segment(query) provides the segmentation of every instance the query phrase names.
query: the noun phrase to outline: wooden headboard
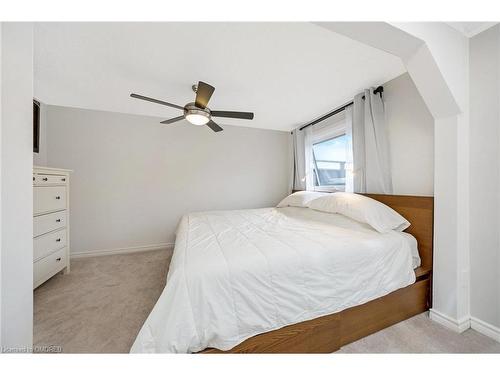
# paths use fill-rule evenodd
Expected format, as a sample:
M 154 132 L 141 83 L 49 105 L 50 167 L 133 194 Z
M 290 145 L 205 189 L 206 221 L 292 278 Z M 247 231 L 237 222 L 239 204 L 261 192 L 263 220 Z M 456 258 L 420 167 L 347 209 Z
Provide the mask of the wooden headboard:
M 395 210 L 409 221 L 412 225 L 404 231 L 411 234 L 417 239 L 419 251 L 421 259 L 421 269 L 425 271 L 431 271 L 433 262 L 433 234 L 434 212 L 434 197 L 392 195 L 371 194 L 362 194 L 381 202 Z

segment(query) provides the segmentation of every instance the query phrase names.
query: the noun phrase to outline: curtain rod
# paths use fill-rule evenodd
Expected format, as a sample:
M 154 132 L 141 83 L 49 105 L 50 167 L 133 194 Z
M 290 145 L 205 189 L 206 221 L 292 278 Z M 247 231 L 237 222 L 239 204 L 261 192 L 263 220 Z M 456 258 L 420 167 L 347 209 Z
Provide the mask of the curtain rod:
M 351 101 L 347 103 L 322 116 L 319 118 L 310 122 L 303 126 L 299 128 L 299 132 L 306 128 L 310 126 L 314 125 L 330 117 L 343 111 L 355 102 Z M 379 86 L 374 90 L 374 94 L 380 94 L 381 98 L 382 96 L 383 90 L 384 92 L 383 86 Z M 362 98 L 365 99 L 364 95 Z

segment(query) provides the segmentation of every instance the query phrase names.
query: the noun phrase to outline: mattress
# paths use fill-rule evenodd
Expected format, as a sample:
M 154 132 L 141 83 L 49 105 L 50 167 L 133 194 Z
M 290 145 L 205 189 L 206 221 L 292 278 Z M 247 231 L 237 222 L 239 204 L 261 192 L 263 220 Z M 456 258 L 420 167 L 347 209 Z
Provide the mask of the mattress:
M 380 234 L 367 225 L 337 214 L 324 213 L 307 208 L 285 207 L 244 210 L 200 212 L 186 215 L 182 218 L 177 230 L 175 247 L 168 274 L 166 286 L 140 331 L 131 349 L 133 353 L 143 352 L 182 353 L 197 352 L 209 347 L 228 350 L 250 337 L 296 323 L 331 314 L 378 298 L 415 282 L 414 268 L 419 262 L 415 239 L 407 234 L 394 231 Z

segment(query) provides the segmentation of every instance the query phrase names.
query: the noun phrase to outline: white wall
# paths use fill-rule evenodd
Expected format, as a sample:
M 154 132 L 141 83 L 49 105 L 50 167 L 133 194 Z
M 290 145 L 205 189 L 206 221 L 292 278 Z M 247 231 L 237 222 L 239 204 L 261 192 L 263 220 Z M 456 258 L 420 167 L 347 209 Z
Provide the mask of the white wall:
M 192 211 L 262 207 L 274 205 L 288 193 L 290 167 L 289 132 L 255 129 L 223 125 L 224 131 L 216 134 L 207 127 L 197 127 L 184 122 L 171 125 L 159 124 L 160 118 L 52 106 L 48 106 L 47 113 L 47 158 L 49 166 L 74 169 L 71 179 L 71 244 L 73 253 L 170 243 L 174 242 L 174 232 L 181 215 Z
M 2 344 L 2 324 L 3 326 L 2 313 L 3 308 L 2 305 L 2 243 L 2 233 L 3 229 L 2 220 L 2 216 L 0 213 L 0 347 Z M 2 103 L 2 90 L 0 87 L 0 156 L 2 151 L 2 130 L 3 126 Z M 2 52 L 3 48 L 2 33 L 3 25 L 0 21 L 0 83 L 4 84 L 3 83 L 2 78 Z M 2 188 L 1 184 L 2 178 L 2 164 L 0 159 L 0 212 L 4 211 L 3 210 L 2 203 L 2 193 L 1 195 Z
M 434 191 L 434 119 L 429 111 L 410 76 L 406 73 L 384 84 L 384 98 L 387 124 L 391 149 L 392 177 L 394 190 L 394 194 L 432 196 Z
M 33 31 L 31 23 L 2 23 L 1 62 L 1 177 L 1 277 L 0 281 L 1 293 L 1 316 L 0 325 L 1 329 L 0 344 L 3 348 L 30 348 L 32 344 L 33 314 L 32 304 L 33 298 L 32 292 L 33 254 L 32 225 L 32 109 L 33 87 Z
M 470 197 L 471 233 L 470 237 L 471 255 L 471 313 L 473 320 L 477 319 L 497 327 L 499 338 L 500 334 L 500 239 L 499 231 L 500 225 L 500 98 L 500 26 L 497 25 L 470 39 L 470 120 L 471 124 L 470 141 Z
M 469 237 L 470 232 L 469 211 L 469 90 L 469 47 L 468 38 L 445 23 L 439 22 L 416 22 L 395 24 L 400 28 L 414 36 L 424 40 L 426 44 L 407 62 L 408 70 L 415 80 L 420 73 L 424 77 L 419 77 L 417 86 L 430 107 L 434 108 L 435 126 L 435 203 L 434 273 L 433 282 L 433 307 L 431 317 L 439 316 L 460 330 L 468 328 L 470 319 L 470 256 Z M 441 74 L 457 105 L 458 112 L 453 109 L 454 105 L 441 100 L 442 95 L 436 96 L 437 88 L 435 84 Z M 423 64 L 428 53 L 434 59 L 437 68 L 436 77 L 430 75 L 432 66 Z

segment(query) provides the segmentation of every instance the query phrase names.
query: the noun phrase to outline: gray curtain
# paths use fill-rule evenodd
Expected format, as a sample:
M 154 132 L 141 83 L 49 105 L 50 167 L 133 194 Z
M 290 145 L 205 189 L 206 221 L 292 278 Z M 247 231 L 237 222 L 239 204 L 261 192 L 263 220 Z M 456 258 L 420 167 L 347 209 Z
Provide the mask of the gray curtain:
M 382 99 L 379 94 L 373 94 L 374 89 L 372 88 L 358 95 L 354 99 L 352 121 L 353 174 L 353 188 L 354 192 L 362 192 L 389 194 L 393 193 L 391 170 L 390 148 L 386 125 L 384 104 Z
M 305 131 L 300 131 L 297 127 L 292 133 L 292 150 L 293 154 L 292 161 L 292 177 L 291 190 L 306 190 L 306 172 L 305 149 Z

